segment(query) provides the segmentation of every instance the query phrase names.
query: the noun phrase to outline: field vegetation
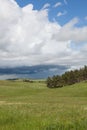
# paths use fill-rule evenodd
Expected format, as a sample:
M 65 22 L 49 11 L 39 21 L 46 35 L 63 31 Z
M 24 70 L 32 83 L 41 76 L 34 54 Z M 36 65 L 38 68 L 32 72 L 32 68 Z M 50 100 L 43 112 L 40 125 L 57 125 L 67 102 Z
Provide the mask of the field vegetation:
M 6 80 L 8 81 L 0 81 L 0 130 L 87 130 L 87 81 L 86 81 L 72 85 L 63 87 L 61 88 L 51 89 L 47 88 L 45 82 L 38 81 L 32 82 L 28 82 L 20 80 L 14 81 Z

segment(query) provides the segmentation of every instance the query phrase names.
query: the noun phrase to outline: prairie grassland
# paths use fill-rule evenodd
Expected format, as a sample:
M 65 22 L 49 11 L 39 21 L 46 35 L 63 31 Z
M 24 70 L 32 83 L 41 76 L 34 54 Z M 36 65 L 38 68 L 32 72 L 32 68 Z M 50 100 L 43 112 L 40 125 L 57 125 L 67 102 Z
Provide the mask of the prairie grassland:
M 0 81 L 0 130 L 87 130 L 87 82 L 84 82 L 69 86 L 68 86 L 61 88 L 55 89 L 51 89 L 47 88 L 45 83 L 37 82 L 31 83 L 20 81 Z

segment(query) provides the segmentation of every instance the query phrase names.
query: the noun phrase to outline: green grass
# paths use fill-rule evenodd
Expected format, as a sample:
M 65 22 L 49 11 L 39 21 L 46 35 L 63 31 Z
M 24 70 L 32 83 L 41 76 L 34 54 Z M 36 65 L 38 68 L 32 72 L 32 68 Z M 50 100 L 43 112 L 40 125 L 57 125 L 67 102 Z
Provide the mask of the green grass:
M 20 81 L 0 81 L 0 130 L 87 130 L 87 82 L 84 82 L 70 86 L 62 87 L 64 88 L 55 89 L 51 89 L 47 88 L 45 83 L 37 82 L 33 83 L 29 83 Z

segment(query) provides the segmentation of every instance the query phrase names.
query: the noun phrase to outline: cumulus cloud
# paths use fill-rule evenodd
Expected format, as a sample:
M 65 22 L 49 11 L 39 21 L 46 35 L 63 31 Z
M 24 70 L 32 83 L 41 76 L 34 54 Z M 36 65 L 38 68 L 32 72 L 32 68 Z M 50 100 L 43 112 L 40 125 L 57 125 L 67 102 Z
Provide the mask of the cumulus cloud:
M 61 6 L 63 4 L 61 2 L 57 2 L 53 7 L 55 8 Z
M 81 62 L 86 63 L 85 58 L 87 55 L 86 51 L 82 56 L 80 55 L 84 52 L 82 50 L 78 51 L 79 50 L 74 50 L 70 47 L 71 41 L 78 42 L 86 42 L 87 44 L 87 36 L 86 38 L 87 30 L 87 26 L 78 28 L 74 25 L 78 23 L 78 19 L 74 19 L 69 22 L 63 26 L 61 26 L 56 22 L 50 22 L 48 18 L 48 12 L 45 8 L 47 8 L 47 6 L 42 10 L 38 11 L 39 10 L 33 10 L 33 5 L 31 4 L 23 8 L 20 8 L 15 1 L 11 0 L 0 0 L 0 6 L 1 4 L 0 11 L 0 66 L 17 66 L 28 65 L 49 64 L 60 64 L 77 65 L 77 61 L 79 65 Z
M 87 26 L 83 27 L 78 27 L 80 28 L 76 27 L 77 22 L 78 24 L 79 19 L 77 18 L 75 18 L 73 19 L 62 27 L 59 32 L 60 32 L 62 33 L 57 33 L 59 34 L 55 35 L 55 38 L 59 41 L 66 41 L 70 40 L 78 43 L 81 42 L 87 42 L 87 36 L 86 38 L 87 30 Z

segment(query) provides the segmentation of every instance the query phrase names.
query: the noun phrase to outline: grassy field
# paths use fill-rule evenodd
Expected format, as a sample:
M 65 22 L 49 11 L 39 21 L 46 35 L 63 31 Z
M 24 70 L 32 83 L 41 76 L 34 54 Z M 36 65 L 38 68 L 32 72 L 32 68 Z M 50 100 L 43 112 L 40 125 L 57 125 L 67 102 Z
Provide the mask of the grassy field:
M 41 83 L 35 82 L 36 83 L 31 83 L 20 81 L 0 81 L 0 130 L 87 130 L 87 82 L 84 82 L 70 86 L 62 87 L 64 88 L 54 89 L 50 89 L 46 87 L 45 83 Z

